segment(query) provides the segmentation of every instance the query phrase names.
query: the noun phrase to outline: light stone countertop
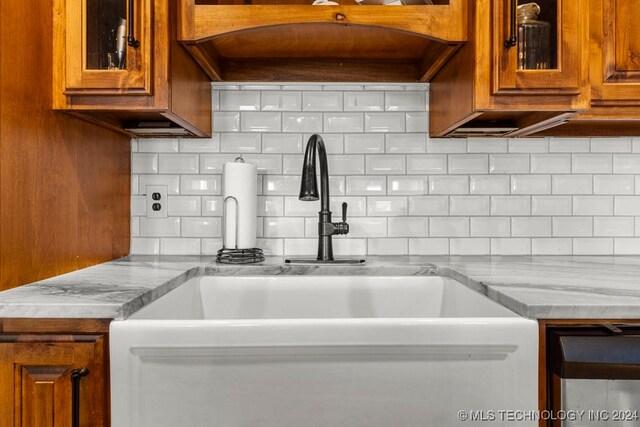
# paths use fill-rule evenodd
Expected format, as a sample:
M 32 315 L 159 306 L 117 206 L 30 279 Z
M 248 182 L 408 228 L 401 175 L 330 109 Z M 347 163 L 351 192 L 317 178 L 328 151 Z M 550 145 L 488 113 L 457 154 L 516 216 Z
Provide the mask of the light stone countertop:
M 640 257 L 612 256 L 459 256 L 436 257 L 424 256 L 400 256 L 368 257 L 365 265 L 355 266 L 319 265 L 285 265 L 282 257 L 268 257 L 264 263 L 248 265 L 216 265 L 212 256 L 131 256 L 9 290 L 0 293 L 0 318 L 82 318 L 123 319 L 191 278 L 201 275 L 429 275 L 436 274 L 451 277 L 480 292 L 519 314 L 529 318 L 640 319 Z

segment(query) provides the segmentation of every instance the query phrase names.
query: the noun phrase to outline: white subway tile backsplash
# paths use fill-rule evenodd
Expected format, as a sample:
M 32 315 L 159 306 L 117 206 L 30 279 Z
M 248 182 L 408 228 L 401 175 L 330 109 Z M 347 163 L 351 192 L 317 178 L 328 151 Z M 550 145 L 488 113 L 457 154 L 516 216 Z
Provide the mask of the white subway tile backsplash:
M 495 194 L 509 194 L 510 190 L 509 175 L 473 175 L 469 177 L 469 189 L 471 194 L 484 194 L 488 195 Z
M 573 196 L 573 215 L 580 216 L 609 215 L 613 215 L 614 205 L 614 200 L 613 196 Z
M 291 218 L 282 217 L 278 218 L 264 218 L 264 237 L 271 238 L 271 237 L 282 238 L 293 238 L 304 237 L 305 233 L 304 234 L 305 229 L 304 218 Z
M 613 253 L 614 249 L 614 238 L 573 238 L 573 255 L 609 255 Z
M 445 238 L 409 238 L 409 255 L 445 255 L 449 254 L 449 239 Z
M 529 173 L 529 166 L 530 162 L 529 155 L 525 154 L 491 154 L 489 157 L 489 172 L 493 174 Z
M 640 255 L 640 238 L 614 238 L 614 255 Z
M 462 216 L 485 215 L 489 215 L 490 211 L 490 196 L 478 196 L 475 195 L 471 196 L 450 196 L 450 207 L 449 214 L 453 216 L 464 215 Z
M 508 140 L 501 138 L 467 138 L 467 151 L 470 153 L 507 153 L 508 149 Z
M 184 217 L 181 222 L 181 237 L 221 237 L 221 217 Z
M 302 99 L 303 111 L 329 111 L 327 112 L 340 111 L 343 109 L 343 93 L 340 91 L 323 91 L 321 92 L 315 91 L 303 92 Z
M 431 175 L 429 178 L 429 194 L 469 194 L 469 176 L 437 176 Z
M 158 237 L 173 236 L 180 237 L 180 218 L 173 217 L 165 218 L 155 218 L 151 219 L 142 217 L 144 218 L 140 218 L 140 235 L 143 237 Z
M 167 194 L 172 195 L 179 194 L 180 190 L 180 175 L 139 175 L 139 188 L 136 194 L 146 194 L 146 190 L 147 186 L 152 185 L 160 185 L 167 186 Z
M 430 153 L 448 154 L 451 153 L 467 153 L 467 140 L 462 138 L 449 139 L 445 138 L 428 138 L 427 143 L 427 152 Z
M 290 132 L 305 133 L 303 132 L 317 133 L 322 132 L 322 113 L 282 113 L 282 132 Z
M 235 132 L 240 131 L 240 112 L 221 112 L 223 111 L 213 113 L 213 132 Z
M 220 91 L 219 94 L 220 109 L 224 111 L 260 111 L 260 92 L 258 91 L 244 90 L 246 91 Z
M 295 91 L 264 91 L 262 94 L 262 111 L 301 111 L 302 105 L 301 96 L 301 92 Z
M 511 196 L 491 196 L 491 207 L 490 209 L 491 215 L 498 216 L 525 216 L 531 214 L 531 198 L 528 196 L 519 196 L 513 195 Z
M 508 237 L 511 235 L 510 218 L 508 217 L 470 217 L 470 235 L 473 237 Z
M 524 238 L 491 238 L 491 255 L 531 255 L 531 240 Z
M 549 151 L 552 152 L 573 153 L 586 152 L 590 152 L 590 140 L 587 138 L 551 138 L 549 144 Z
M 365 154 L 380 153 L 384 153 L 385 149 L 385 139 L 383 134 L 348 134 L 344 136 L 344 152 L 347 154 L 356 154 L 361 153 Z
M 160 253 L 163 255 L 201 255 L 201 239 L 195 238 L 160 238 Z
M 613 167 L 612 156 L 607 154 L 572 154 L 572 173 L 611 173 Z
M 302 134 L 283 134 L 269 133 L 262 135 L 262 152 L 268 154 L 302 153 L 303 149 Z
M 554 195 L 550 196 L 538 195 L 534 195 L 532 198 L 532 215 L 536 216 L 545 215 L 572 215 L 572 196 L 560 196 Z
M 167 212 L 169 216 L 199 216 L 203 213 L 201 207 L 201 197 L 197 196 L 169 196 L 167 203 Z
M 511 220 L 511 235 L 515 237 L 550 237 L 552 234 L 552 222 L 550 217 L 513 217 Z
M 484 174 L 488 173 L 488 156 L 485 154 L 452 154 L 448 156 L 448 174 Z
M 621 138 L 613 137 L 611 138 L 591 138 L 591 153 L 631 153 L 631 138 Z
M 551 175 L 511 175 L 511 194 L 551 194 Z
M 490 239 L 486 238 L 452 238 L 450 241 L 450 253 L 453 255 L 486 255 L 490 254 Z
M 552 173 L 556 174 L 569 173 L 571 172 L 571 155 L 567 154 L 531 154 L 531 173 L 536 174 L 548 174 Z
M 417 91 L 387 91 L 385 97 L 385 111 L 414 111 L 418 112 L 427 110 L 426 103 L 427 98 L 425 92 Z
M 602 194 L 625 195 L 634 193 L 634 179 L 633 175 L 594 175 L 593 178 L 594 194 Z
M 361 91 L 359 92 L 344 92 L 344 110 L 347 111 L 384 111 L 384 92 L 380 91 Z
M 181 177 L 180 188 L 180 193 L 184 195 L 220 195 L 222 190 L 221 185 L 221 177 L 218 175 L 207 176 L 199 175 L 185 175 Z
M 617 174 L 640 174 L 640 154 L 613 154 L 613 172 Z
M 553 217 L 553 237 L 576 237 L 593 236 L 593 219 L 590 217 Z
M 431 217 L 429 221 L 429 232 L 431 237 L 467 237 L 470 235 L 469 218 L 465 217 Z
M 429 190 L 428 178 L 425 176 L 387 176 L 387 195 L 415 195 L 428 194 Z
M 380 174 L 387 175 L 406 174 L 406 157 L 403 155 L 366 155 L 366 174 Z
M 428 217 L 390 217 L 388 220 L 388 237 L 428 237 Z
M 159 138 L 155 139 L 138 139 L 137 152 L 144 153 L 175 153 L 179 151 L 179 139 L 174 139 Z
M 432 196 L 408 196 L 408 214 L 411 215 L 438 216 L 444 216 L 449 214 L 449 196 Z
M 362 132 L 364 128 L 363 115 L 360 113 L 324 113 L 324 132 L 339 133 L 358 132 Z
M 158 173 L 158 154 L 133 153 L 131 163 L 131 174 L 149 174 Z
M 288 131 L 283 128 L 283 122 L 289 115 L 289 113 L 282 114 L 278 112 L 242 112 L 240 121 L 242 132 L 275 132 Z
M 202 216 L 223 216 L 223 196 L 202 196 Z
M 407 156 L 406 160 L 407 166 L 407 174 L 446 174 L 447 170 L 447 156 L 439 154 L 414 154 Z
M 372 239 L 368 239 L 367 253 L 371 255 L 404 255 L 408 254 L 408 239 L 396 238 L 376 238 Z
M 640 196 L 615 196 L 614 201 L 614 210 L 615 215 L 629 215 L 640 216 Z
M 532 238 L 532 255 L 570 255 L 572 252 L 572 238 Z
M 640 255 L 640 138 L 428 138 L 428 85 L 394 84 L 216 84 L 212 95 L 214 133 L 210 139 L 169 138 L 132 140 L 131 248 L 133 254 L 202 254 L 212 257 L 221 246 L 223 165 L 241 155 L 245 161 L 258 165 L 257 244 L 268 255 L 316 255 L 319 202 L 298 201 L 304 146 L 314 132 L 322 135 L 329 158 L 331 205 L 334 220 L 339 220 L 342 202 L 347 202 L 351 234 L 333 237 L 335 255 L 341 256 L 392 255 L 530 255 L 602 255 L 611 254 Z M 146 219 L 146 185 L 167 185 L 167 219 Z
M 593 217 L 594 225 L 594 236 L 605 236 L 622 237 L 627 236 L 629 237 L 634 235 L 634 217 Z
M 132 254 L 147 255 L 160 255 L 160 239 L 156 238 L 142 238 L 136 237 L 131 239 L 131 250 L 130 248 Z
M 408 204 L 407 197 L 368 197 L 366 202 L 367 206 L 367 211 L 362 215 L 371 216 L 381 216 L 390 217 L 407 215 L 408 211 Z M 357 216 L 352 211 L 351 216 Z
M 552 178 L 552 190 L 553 194 L 593 194 L 593 179 L 591 175 L 554 175 Z
M 364 196 L 385 195 L 387 190 L 386 176 L 346 176 L 346 194 L 350 196 Z
M 220 133 L 214 133 L 212 138 L 206 139 L 193 139 L 189 138 L 185 139 L 180 139 L 179 144 L 180 152 L 185 153 L 216 153 L 220 151 Z
M 253 134 L 229 133 L 223 133 L 221 136 L 221 152 L 226 153 L 261 153 L 261 136 L 259 133 Z
M 408 154 L 421 153 L 426 153 L 426 145 L 427 137 L 425 133 L 404 133 L 400 134 L 386 134 L 386 153 L 406 153 Z
M 508 151 L 511 153 L 545 153 L 549 152 L 549 140 L 546 138 L 510 138 L 508 141 Z
M 366 132 L 405 132 L 405 113 L 382 113 L 368 112 L 364 114 L 365 126 L 364 128 Z
M 173 154 L 169 155 L 165 154 L 159 154 L 159 172 L 165 174 L 196 174 L 199 170 L 199 154 Z
M 428 116 L 426 112 L 409 112 L 405 114 L 406 120 L 406 132 L 428 132 Z

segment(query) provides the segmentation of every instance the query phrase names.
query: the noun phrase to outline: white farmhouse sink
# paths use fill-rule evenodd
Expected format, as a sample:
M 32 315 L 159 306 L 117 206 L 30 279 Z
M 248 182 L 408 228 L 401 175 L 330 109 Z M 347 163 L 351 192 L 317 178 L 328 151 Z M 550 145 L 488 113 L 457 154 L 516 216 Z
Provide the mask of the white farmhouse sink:
M 259 277 L 217 276 L 192 279 L 134 314 L 128 320 L 111 323 L 112 426 L 221 426 L 310 427 L 469 426 L 470 421 L 457 419 L 459 410 L 535 410 L 537 403 L 537 323 L 519 316 L 458 282 L 440 277 L 263 276 Z M 490 426 L 536 426 L 536 422 L 515 423 L 498 418 Z

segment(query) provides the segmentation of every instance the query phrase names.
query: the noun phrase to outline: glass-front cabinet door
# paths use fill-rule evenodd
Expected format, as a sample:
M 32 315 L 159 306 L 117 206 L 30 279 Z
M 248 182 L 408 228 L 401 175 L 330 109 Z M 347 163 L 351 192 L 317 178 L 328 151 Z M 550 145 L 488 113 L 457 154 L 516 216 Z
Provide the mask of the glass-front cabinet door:
M 578 94 L 580 89 L 588 80 L 582 62 L 587 61 L 588 51 L 588 1 L 580 0 L 494 0 L 492 4 L 494 29 L 492 42 L 494 67 L 493 80 L 494 93 L 542 94 L 565 95 Z
M 55 17 L 58 48 L 54 50 L 56 55 L 63 55 L 63 62 L 57 62 L 64 68 L 65 94 L 128 95 L 140 95 L 151 94 L 151 67 L 153 47 L 151 21 L 153 15 L 152 0 L 55 0 L 57 7 Z M 61 61 L 61 58 L 54 58 L 54 62 Z

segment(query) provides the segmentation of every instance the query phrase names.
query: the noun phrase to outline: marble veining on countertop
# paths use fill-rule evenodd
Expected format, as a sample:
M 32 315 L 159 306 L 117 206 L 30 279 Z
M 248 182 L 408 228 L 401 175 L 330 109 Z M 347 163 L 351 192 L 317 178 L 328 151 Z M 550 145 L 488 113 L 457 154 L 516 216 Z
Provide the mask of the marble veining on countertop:
M 281 257 L 268 257 L 264 263 L 249 265 L 217 265 L 212 257 L 174 256 L 131 256 L 16 288 L 0 293 L 0 318 L 104 318 L 123 319 L 193 277 L 204 275 L 421 275 L 437 274 L 451 277 L 480 292 L 519 314 L 529 318 L 640 319 L 640 257 L 604 256 L 452 256 L 434 257 L 424 256 L 368 257 L 365 265 L 354 266 L 320 265 L 285 265 Z

